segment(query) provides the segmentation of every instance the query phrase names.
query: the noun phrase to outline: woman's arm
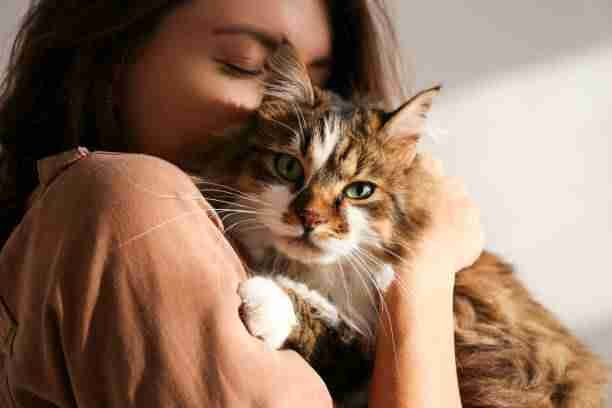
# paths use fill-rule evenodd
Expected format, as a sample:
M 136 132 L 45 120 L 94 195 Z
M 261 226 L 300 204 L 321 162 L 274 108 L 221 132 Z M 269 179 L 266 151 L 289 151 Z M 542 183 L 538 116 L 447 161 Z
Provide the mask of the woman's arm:
M 394 284 L 387 290 L 386 301 L 390 317 L 382 317 L 376 351 L 373 381 L 370 392 L 370 407 L 381 407 L 390 408 L 461 407 L 456 371 L 454 345 L 452 301 L 452 290 L 441 289 L 434 291 L 420 287 L 418 283 L 409 283 L 406 279 L 403 286 Z M 430 269 L 421 272 L 434 272 Z
M 373 379 L 370 392 L 370 408 L 429 408 L 433 407 L 456 408 L 461 407 L 455 359 L 454 337 L 453 302 L 454 275 L 457 271 L 472 264 L 482 251 L 483 239 L 478 210 L 467 196 L 463 185 L 459 180 L 443 177 L 440 163 L 429 158 L 423 162 L 440 183 L 433 200 L 432 223 L 425 232 L 414 262 L 396 271 L 398 278 L 387 291 L 385 298 L 388 312 L 380 317 Z
M 321 379 L 296 353 L 271 351 L 247 332 L 238 315 L 240 300 L 235 290 L 245 273 L 239 260 L 219 230 L 208 217 L 209 209 L 192 182 L 175 167 L 158 159 L 141 155 L 95 154 L 73 165 L 58 176 L 36 203 L 15 238 L 20 238 L 26 250 L 20 252 L 25 260 L 12 259 L 11 270 L 20 268 L 15 283 L 18 327 L 13 361 L 18 375 L 12 377 L 19 406 L 39 406 L 31 401 L 43 399 L 46 405 L 92 407 L 232 407 L 243 406 L 274 407 L 331 407 L 331 399 Z

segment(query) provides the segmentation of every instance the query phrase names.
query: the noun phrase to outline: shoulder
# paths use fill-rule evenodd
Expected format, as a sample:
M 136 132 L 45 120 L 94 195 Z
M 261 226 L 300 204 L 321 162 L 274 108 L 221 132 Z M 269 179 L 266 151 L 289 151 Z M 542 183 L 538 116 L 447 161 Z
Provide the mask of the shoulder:
M 220 227 L 218 220 L 211 207 L 205 200 L 189 176 L 176 166 L 162 159 L 148 155 L 104 152 L 94 152 L 72 164 L 60 172 L 48 185 L 34 204 L 33 213 L 41 218 L 57 220 L 56 225 L 73 225 L 76 221 L 80 224 L 98 227 L 102 224 L 121 242 L 130 237 L 176 218 L 205 217 L 208 224 Z
M 58 176 L 57 184 L 60 189 L 87 187 L 87 191 L 93 194 L 111 195 L 115 198 L 128 197 L 132 195 L 149 195 L 153 197 L 172 195 L 179 197 L 187 195 L 192 195 L 198 192 L 189 176 L 173 164 L 157 157 L 141 154 L 101 152 L 94 152 L 75 163 Z
M 239 259 L 217 223 L 218 217 L 187 174 L 172 164 L 156 157 L 134 154 L 93 153 L 71 164 L 56 175 L 37 198 L 14 234 L 12 248 L 19 254 L 26 253 L 49 267 L 49 260 L 53 260 L 52 276 L 64 276 L 69 280 L 76 275 L 123 277 L 146 270 L 152 276 L 168 280 L 168 273 L 181 274 L 187 279 L 199 279 L 203 276 L 218 278 L 223 264 L 224 271 L 235 280 L 244 273 Z M 80 272 L 72 271 L 76 264 Z

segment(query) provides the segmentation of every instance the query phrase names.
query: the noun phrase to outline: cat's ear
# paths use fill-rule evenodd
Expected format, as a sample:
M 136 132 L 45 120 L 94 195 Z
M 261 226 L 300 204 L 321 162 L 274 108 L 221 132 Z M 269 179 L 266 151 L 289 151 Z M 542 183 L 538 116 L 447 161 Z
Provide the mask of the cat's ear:
M 416 153 L 416 145 L 423 133 L 427 116 L 431 108 L 433 100 L 440 92 L 442 86 L 437 86 L 421 91 L 394 111 L 383 115 L 384 124 L 381 131 L 386 141 L 392 144 L 406 155 L 408 155 L 411 161 Z
M 440 92 L 442 86 L 436 86 L 420 92 L 407 101 L 394 111 L 385 114 L 383 130 L 389 137 L 418 137 L 422 134 L 427 117 L 432 105 L 433 100 Z
M 287 106 L 302 105 L 313 106 L 315 102 L 315 92 L 306 67 L 299 57 L 297 51 L 291 44 L 286 42 L 280 45 L 276 51 L 269 58 L 266 65 L 266 78 L 264 81 L 264 94 L 260 109 L 260 113 L 264 114 L 268 111 L 275 111 Z

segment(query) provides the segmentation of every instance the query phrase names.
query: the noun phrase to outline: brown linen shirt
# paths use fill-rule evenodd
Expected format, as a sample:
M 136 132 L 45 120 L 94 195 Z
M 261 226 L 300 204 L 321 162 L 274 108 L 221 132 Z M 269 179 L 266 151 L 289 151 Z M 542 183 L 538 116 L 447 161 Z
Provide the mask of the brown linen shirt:
M 152 156 L 89 151 L 80 148 L 38 161 L 40 185 L 33 195 L 29 209 L 0 254 L 0 408 L 85 407 L 331 407 L 331 399 L 322 381 L 296 353 L 267 350 L 260 341 L 251 337 L 239 319 L 237 285 L 246 275 L 239 259 L 223 235 L 219 220 L 188 177 L 174 165 Z

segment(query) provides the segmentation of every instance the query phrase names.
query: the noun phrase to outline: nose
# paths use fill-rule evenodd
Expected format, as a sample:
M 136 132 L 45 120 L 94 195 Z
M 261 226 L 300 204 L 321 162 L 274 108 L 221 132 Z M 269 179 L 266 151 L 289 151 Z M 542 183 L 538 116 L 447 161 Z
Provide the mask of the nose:
M 315 210 L 311 209 L 303 209 L 299 215 L 305 230 L 305 232 L 311 232 L 317 226 L 323 224 L 327 222 L 327 218 Z

